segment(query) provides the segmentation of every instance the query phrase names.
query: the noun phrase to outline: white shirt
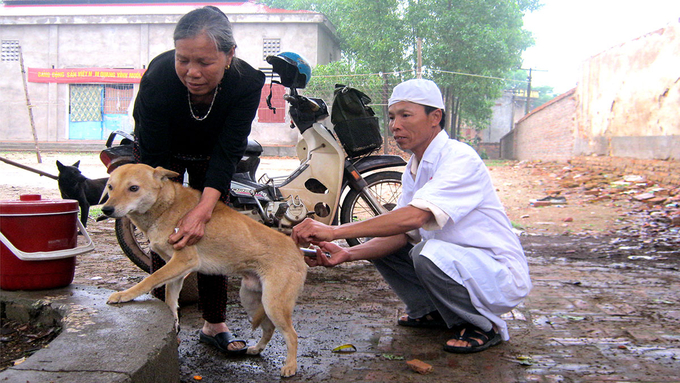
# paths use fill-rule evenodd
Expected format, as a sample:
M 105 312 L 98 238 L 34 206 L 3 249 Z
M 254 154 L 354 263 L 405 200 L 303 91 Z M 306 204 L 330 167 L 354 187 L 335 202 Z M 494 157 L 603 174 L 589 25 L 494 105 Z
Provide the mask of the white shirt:
M 473 304 L 481 314 L 497 325 L 504 340 L 509 339 L 507 326 L 500 316 L 516 307 L 528 294 L 532 286 L 525 256 L 519 240 L 512 230 L 511 224 L 497 196 L 486 166 L 474 150 L 468 145 L 450 139 L 445 131 L 441 131 L 428 146 L 419 164 L 413 155 L 407 165 L 407 169 L 417 169 L 413 175 L 413 171 L 406 171 L 402 178 L 402 193 L 397 208 L 409 205 L 433 212 L 434 218 L 418 231 L 422 239 L 427 241 L 422 253 L 450 277 L 467 288 Z

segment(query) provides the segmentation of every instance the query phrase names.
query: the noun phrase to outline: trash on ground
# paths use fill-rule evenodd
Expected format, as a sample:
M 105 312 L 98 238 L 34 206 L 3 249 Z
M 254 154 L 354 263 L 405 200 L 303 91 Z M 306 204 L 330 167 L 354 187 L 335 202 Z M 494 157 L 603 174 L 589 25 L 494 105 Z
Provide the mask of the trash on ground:
M 337 353 L 350 353 L 355 352 L 358 350 L 357 349 L 354 345 L 350 344 L 344 344 L 333 349 L 332 352 Z
M 433 370 L 433 366 L 422 361 L 418 359 L 414 359 L 406 362 L 409 367 L 414 371 L 418 373 L 423 375 L 431 373 Z

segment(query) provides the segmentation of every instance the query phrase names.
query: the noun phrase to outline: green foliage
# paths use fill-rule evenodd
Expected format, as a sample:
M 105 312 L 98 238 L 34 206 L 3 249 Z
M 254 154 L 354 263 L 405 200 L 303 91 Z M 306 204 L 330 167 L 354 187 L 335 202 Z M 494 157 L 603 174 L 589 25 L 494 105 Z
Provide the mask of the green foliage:
M 417 66 L 417 40 L 422 41 L 422 63 L 423 77 L 435 80 L 442 90 L 447 103 L 447 112 L 455 122 L 460 119 L 468 127 L 483 128 L 488 126 L 493 101 L 500 96 L 506 84 L 501 78 L 510 71 L 520 67 L 522 52 L 534 43 L 529 32 L 523 29 L 522 15 L 538 8 L 538 0 L 261 0 L 267 5 L 278 8 L 311 10 L 325 14 L 336 27 L 343 54 L 343 63 L 327 70 L 349 69 L 377 73 L 400 72 L 400 76 L 383 78 L 385 90 L 399 82 L 414 77 Z M 379 99 L 372 96 L 375 102 L 385 103 L 389 95 L 381 94 Z

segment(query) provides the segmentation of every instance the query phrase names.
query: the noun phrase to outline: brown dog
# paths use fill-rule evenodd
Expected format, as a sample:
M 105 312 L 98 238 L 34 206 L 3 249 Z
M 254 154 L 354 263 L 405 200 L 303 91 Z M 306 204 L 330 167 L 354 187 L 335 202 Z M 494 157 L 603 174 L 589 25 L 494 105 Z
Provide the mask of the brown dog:
M 287 345 L 287 357 L 280 374 L 285 377 L 295 375 L 297 368 L 297 335 L 292 325 L 292 314 L 297 298 L 303 287 L 306 276 L 307 268 L 300 250 L 290 238 L 239 213 L 222 203 L 218 203 L 206 227 L 204 237 L 196 244 L 176 251 L 168 242 L 168 238 L 174 230 L 179 220 L 198 203 L 201 193 L 169 180 L 179 174 L 161 167 L 153 168 L 143 164 L 129 164 L 117 168 L 111 175 L 107 185 L 109 199 L 102 209 L 103 213 L 116 219 L 127 215 L 149 238 L 152 247 L 167 263 L 161 268 L 130 289 L 112 294 L 108 300 L 109 304 L 127 302 L 162 285 L 166 284 L 166 300 L 178 324 L 177 301 L 184 277 L 191 272 L 196 271 L 206 274 L 239 275 L 243 277 L 240 290 L 241 302 L 248 314 L 253 328 L 262 327 L 263 335 L 257 345 L 248 348 L 247 353 L 253 355 L 259 354 L 270 340 L 276 327 L 282 333 Z

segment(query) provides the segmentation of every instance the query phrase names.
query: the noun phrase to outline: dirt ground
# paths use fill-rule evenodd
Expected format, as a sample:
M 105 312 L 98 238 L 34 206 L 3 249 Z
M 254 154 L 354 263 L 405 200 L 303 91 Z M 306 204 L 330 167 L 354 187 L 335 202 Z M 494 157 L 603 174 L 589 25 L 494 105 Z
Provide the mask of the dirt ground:
M 299 374 L 287 381 L 334 382 L 449 382 L 453 381 L 498 382 L 654 381 L 680 381 L 680 239 L 677 232 L 680 225 L 678 185 L 651 185 L 633 174 L 596 174 L 561 163 L 489 162 L 490 171 L 499 196 L 522 241 L 529 260 L 534 288 L 528 300 L 506 316 L 512 340 L 478 355 L 454 355 L 441 352 L 441 346 L 453 334 L 398 327 L 395 322 L 403 307 L 370 264 L 361 262 L 329 269 L 310 269 L 304 293 L 293 317 L 300 339 Z M 197 331 L 202 322 L 195 304 L 182 307 L 179 351 L 182 382 L 262 382 L 279 380 L 278 373 L 284 358 L 284 342 L 278 333 L 261 357 L 229 358 L 197 342 Z M 97 249 L 78 258 L 74 282 L 122 291 L 146 275 L 128 260 L 117 245 L 112 221 L 90 222 L 87 229 Z M 60 198 L 56 181 L 0 162 L 0 200 L 18 199 L 19 194 L 39 193 L 45 198 Z M 81 153 L 43 153 L 41 165 L 31 153 L 0 153 L 0 156 L 56 175 L 55 159 L 68 165 L 80 159 L 82 172 L 90 178 L 107 176 L 96 155 Z M 229 326 L 252 345 L 260 333 L 251 331 L 246 317 L 238 302 L 238 280 L 230 277 Z M 259 169 L 273 176 L 285 174 L 295 166 L 295 160 L 266 158 Z M 419 359 L 435 368 L 426 376 L 410 371 L 405 361 Z M 535 200 L 550 196 L 565 197 L 566 203 L 543 206 Z M 337 354 L 334 348 L 351 343 L 357 351 Z

